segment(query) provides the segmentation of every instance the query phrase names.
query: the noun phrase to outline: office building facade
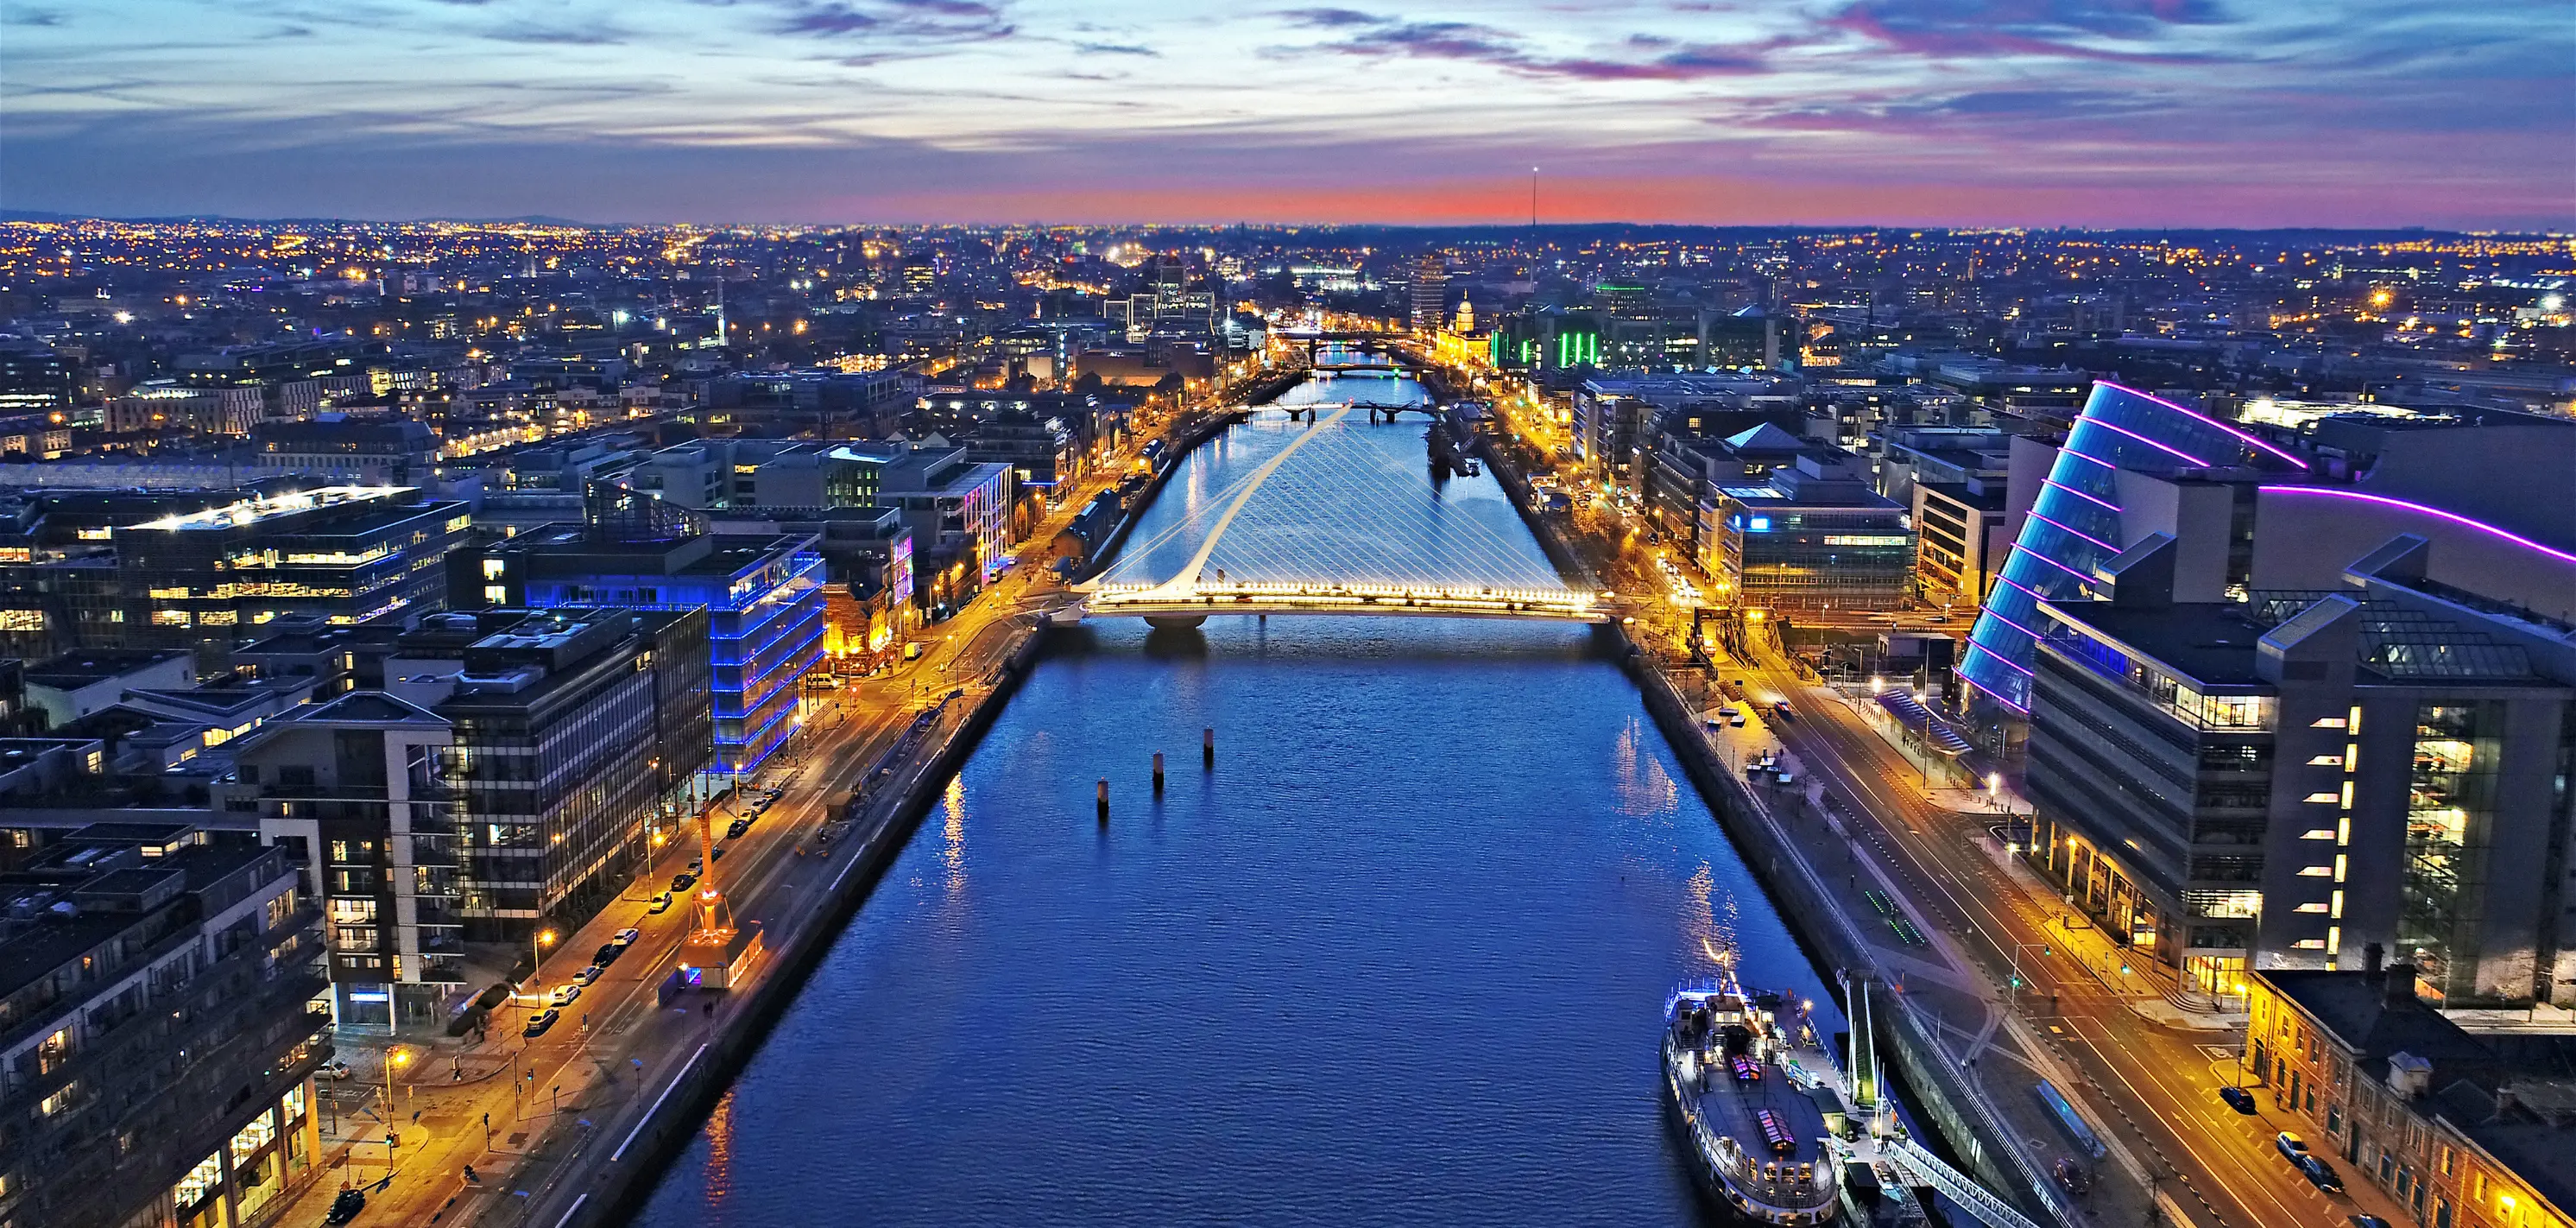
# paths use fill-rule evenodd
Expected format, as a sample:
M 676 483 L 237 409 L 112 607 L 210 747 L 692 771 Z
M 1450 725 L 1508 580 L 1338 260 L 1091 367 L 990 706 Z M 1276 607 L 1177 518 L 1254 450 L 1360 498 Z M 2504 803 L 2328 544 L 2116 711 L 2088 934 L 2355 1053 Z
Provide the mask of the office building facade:
M 449 553 L 448 564 L 457 609 L 599 607 L 641 611 L 705 611 L 712 675 L 714 760 L 709 770 L 728 775 L 756 770 L 791 734 L 801 678 L 817 666 L 823 649 L 826 570 L 815 533 L 712 533 L 706 519 L 631 492 L 594 487 L 587 523 L 548 526 L 499 541 L 469 543 Z
M 2576 754 L 2576 632 L 2571 625 L 2427 578 L 2436 543 L 2406 534 L 2351 565 L 2341 591 L 2254 591 L 2246 601 L 2175 601 L 2176 542 L 2158 534 L 2104 569 L 2108 600 L 2042 602 L 2051 630 L 2036 654 L 2027 776 L 2038 862 L 2115 937 L 2170 969 L 2187 988 L 2223 999 L 2253 969 L 2353 969 L 2367 950 L 2385 951 L 2412 968 L 2426 999 L 2462 1008 L 2576 1004 L 2575 880 L 2568 863 L 2575 806 L 2564 767 Z M 2548 572 L 2576 587 L 2576 559 L 2532 549 L 2519 570 Z

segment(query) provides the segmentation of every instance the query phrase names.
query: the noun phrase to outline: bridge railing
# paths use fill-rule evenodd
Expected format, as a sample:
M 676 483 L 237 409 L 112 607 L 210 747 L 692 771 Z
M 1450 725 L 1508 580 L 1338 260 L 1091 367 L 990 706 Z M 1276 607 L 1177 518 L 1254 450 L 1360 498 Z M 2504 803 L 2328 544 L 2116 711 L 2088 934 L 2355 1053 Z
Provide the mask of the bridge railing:
M 1196 605 L 1258 603 L 1347 605 L 1351 608 L 1473 610 L 1547 617 L 1591 618 L 1600 614 L 1591 595 L 1567 589 L 1306 581 L 1227 581 L 1174 584 L 1102 583 L 1093 592 L 1092 607 L 1105 613 L 1123 606 L 1163 608 Z

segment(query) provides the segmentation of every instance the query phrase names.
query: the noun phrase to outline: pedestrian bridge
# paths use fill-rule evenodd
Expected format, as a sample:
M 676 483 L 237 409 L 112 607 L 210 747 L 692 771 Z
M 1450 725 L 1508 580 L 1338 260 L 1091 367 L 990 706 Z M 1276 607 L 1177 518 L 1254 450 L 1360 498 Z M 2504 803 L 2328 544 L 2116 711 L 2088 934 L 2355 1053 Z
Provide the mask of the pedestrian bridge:
M 1270 424 L 1288 437 L 1258 465 L 1218 486 L 1163 494 L 1188 500 L 1193 509 L 1142 543 L 1131 543 L 1107 573 L 1074 588 L 1085 596 L 1083 616 L 1139 616 L 1160 624 L 1195 624 L 1210 615 L 1351 615 L 1492 618 L 1608 622 L 1595 594 L 1567 586 L 1538 553 L 1527 531 L 1485 487 L 1481 506 L 1445 503 L 1410 457 L 1420 453 L 1409 431 L 1397 436 L 1351 421 L 1357 411 L 1387 412 L 1386 405 L 1319 401 L 1277 409 L 1309 411 L 1304 419 Z M 1183 543 L 1196 545 L 1175 567 L 1170 562 Z M 1203 453 L 1189 463 L 1219 464 Z

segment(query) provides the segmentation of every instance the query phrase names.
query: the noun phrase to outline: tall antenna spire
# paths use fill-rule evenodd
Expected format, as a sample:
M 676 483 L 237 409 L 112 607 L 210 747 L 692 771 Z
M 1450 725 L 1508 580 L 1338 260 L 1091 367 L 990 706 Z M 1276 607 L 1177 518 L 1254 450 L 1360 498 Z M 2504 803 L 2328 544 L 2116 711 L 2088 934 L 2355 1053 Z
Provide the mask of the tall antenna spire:
M 1534 231 L 1539 224 L 1538 181 L 1539 167 L 1534 165 L 1531 171 L 1531 225 Z

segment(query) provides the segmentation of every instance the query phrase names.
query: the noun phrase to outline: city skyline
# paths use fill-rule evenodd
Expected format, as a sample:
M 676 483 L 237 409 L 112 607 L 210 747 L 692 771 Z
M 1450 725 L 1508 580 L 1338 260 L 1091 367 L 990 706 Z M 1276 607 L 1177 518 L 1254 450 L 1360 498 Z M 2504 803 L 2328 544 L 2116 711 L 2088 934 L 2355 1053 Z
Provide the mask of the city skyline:
M 1821 5 L 1478 4 L 1423 11 L 1285 6 L 1209 22 L 1178 6 L 1135 6 L 1110 21 L 1068 6 L 951 0 L 590 5 L 385 3 L 243 14 L 176 0 L 143 0 L 113 14 L 63 5 L 11 5 L 0 92 L 12 115 L 0 207 L 103 216 L 563 217 L 590 223 L 1229 222 L 1495 224 L 1527 221 L 1534 164 L 1542 220 L 1784 225 L 2560 228 L 2570 223 L 2576 105 L 2567 65 L 2576 23 L 2562 5 L 2510 4 L 2449 13 L 2393 4 L 2253 6 L 2185 0 L 1873 0 Z

